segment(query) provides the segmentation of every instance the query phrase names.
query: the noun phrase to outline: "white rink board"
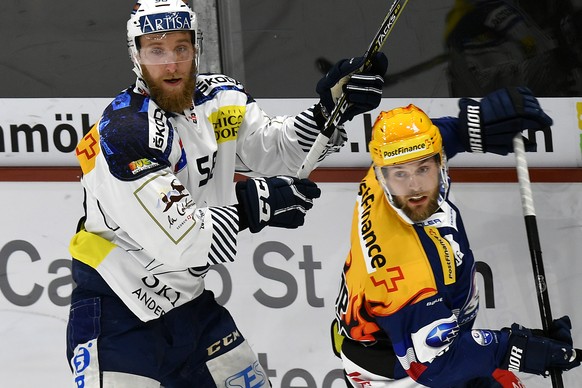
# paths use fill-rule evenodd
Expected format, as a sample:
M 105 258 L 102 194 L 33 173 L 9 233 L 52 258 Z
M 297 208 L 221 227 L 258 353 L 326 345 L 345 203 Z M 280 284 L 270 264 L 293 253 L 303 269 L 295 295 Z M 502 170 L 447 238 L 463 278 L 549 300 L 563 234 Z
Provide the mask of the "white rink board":
M 208 274 L 208 285 L 228 307 L 256 352 L 261 353 L 275 387 L 341 388 L 345 385 L 337 377 L 341 366 L 330 350 L 329 330 L 338 279 L 347 249 L 349 226 L 357 183 L 327 183 L 320 185 L 324 192 L 308 215 L 306 227 L 296 230 L 267 229 L 260 235 L 245 234 L 240 246 L 238 261 L 226 267 L 228 273 L 212 271 Z M 2 386 L 55 388 L 72 387 L 65 358 L 66 299 L 70 294 L 67 245 L 82 211 L 82 193 L 79 183 L 42 183 L 2 182 L 0 186 L 0 212 L 3 221 L 0 242 L 0 380 Z M 464 184 L 454 184 L 453 191 L 462 212 L 476 258 L 490 265 L 493 276 L 495 308 L 486 308 L 483 287 L 478 327 L 500 328 L 516 321 L 531 327 L 540 327 L 540 322 L 517 184 Z M 575 344 L 582 348 L 582 311 L 576 302 L 582 292 L 582 183 L 532 184 L 553 315 L 557 317 L 567 313 L 573 318 Z M 550 386 L 550 379 L 523 375 L 527 388 L 544 388 Z M 566 388 L 577 387 L 582 379 L 582 368 L 564 374 Z
M 74 150 L 76 144 L 99 118 L 103 110 L 111 101 L 107 98 L 56 98 L 0 99 L 0 166 L 77 166 Z M 541 106 L 554 120 L 552 128 L 552 150 L 548 152 L 542 134 L 537 134 L 538 152 L 528 154 L 528 162 L 531 167 L 582 167 L 582 98 L 539 98 Z M 366 114 L 358 116 L 345 125 L 349 138 L 348 142 L 339 153 L 326 158 L 320 165 L 326 167 L 366 167 L 370 164 L 365 131 L 370 129 L 373 122 L 380 112 L 413 103 L 420 107 L 431 117 L 458 116 L 458 98 L 410 98 L 402 99 L 384 98 L 378 108 Z M 268 115 L 294 115 L 306 109 L 318 100 L 315 99 L 258 99 L 259 104 Z M 510 167 L 514 165 L 514 159 L 491 154 L 472 155 L 462 153 L 450 162 L 452 167 Z

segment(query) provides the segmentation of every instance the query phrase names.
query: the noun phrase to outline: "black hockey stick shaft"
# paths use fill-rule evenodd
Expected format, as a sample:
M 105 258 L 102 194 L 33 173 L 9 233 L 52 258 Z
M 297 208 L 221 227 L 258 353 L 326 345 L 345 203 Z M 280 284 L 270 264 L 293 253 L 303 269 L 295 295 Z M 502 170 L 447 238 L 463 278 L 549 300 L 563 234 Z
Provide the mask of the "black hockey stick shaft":
M 333 134 L 343 114 L 347 108 L 348 102 L 344 92 L 340 97 L 325 124 L 323 129 L 318 135 L 297 174 L 298 178 L 307 178 L 315 166 L 323 152 L 327 143 Z M 403 9 L 409 0 L 395 0 L 368 48 L 364 56 L 364 63 L 360 71 L 367 69 L 371 66 L 371 62 L 375 55 L 380 51 Z
M 413 65 L 405 69 L 395 73 L 384 75 L 384 83 L 383 87 L 386 88 L 414 76 L 421 74 L 434 68 L 446 62 L 450 59 L 450 55 L 447 53 L 441 53 L 431 58 Z M 329 60 L 323 57 L 321 57 L 316 59 L 315 63 L 317 68 L 325 75 L 332 67 L 333 65 Z
M 535 211 L 524 144 L 521 133 L 515 136 L 513 142 L 517 173 L 520 190 L 522 206 L 532 265 L 537 296 L 543 331 L 548 334 L 552 321 L 552 316 L 546 278 L 543 261 Z M 561 372 L 552 368 L 550 372 L 552 388 L 564 388 Z

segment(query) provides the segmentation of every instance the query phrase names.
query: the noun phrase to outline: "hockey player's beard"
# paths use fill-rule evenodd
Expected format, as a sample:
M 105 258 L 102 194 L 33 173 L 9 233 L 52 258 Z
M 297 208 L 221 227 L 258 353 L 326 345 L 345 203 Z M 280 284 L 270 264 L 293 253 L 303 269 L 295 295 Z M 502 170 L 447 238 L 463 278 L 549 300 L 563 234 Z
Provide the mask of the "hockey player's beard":
M 417 206 L 413 207 L 408 204 L 408 200 L 409 200 L 411 196 L 393 196 L 392 199 L 395 206 L 396 207 L 402 210 L 402 211 L 411 221 L 416 222 L 421 222 L 427 219 L 436 212 L 439 207 L 438 201 L 439 195 L 439 189 L 438 187 L 432 191 L 428 195 L 428 202 L 423 206 Z
M 167 112 L 173 112 L 180 113 L 192 106 L 192 100 L 195 88 L 196 81 L 195 72 L 196 66 L 194 61 L 188 76 L 182 88 L 174 93 L 169 93 L 162 88 L 161 83 L 165 81 L 156 82 L 148 71 L 146 67 L 142 67 L 142 71 L 143 77 L 149 89 L 150 95 L 160 108 Z

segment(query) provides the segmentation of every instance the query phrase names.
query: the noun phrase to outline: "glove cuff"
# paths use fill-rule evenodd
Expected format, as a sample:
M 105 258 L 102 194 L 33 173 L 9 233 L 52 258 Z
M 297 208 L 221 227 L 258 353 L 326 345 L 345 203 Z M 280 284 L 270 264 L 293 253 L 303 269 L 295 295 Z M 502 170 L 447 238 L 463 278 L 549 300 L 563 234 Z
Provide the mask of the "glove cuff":
M 515 372 L 523 372 L 541 375 L 546 375 L 547 369 L 546 367 L 547 361 L 544 356 L 548 353 L 548 343 L 541 337 L 537 337 L 533 335 L 530 330 L 525 329 L 515 324 L 512 325 L 508 349 L 503 364 L 503 368 Z
M 243 206 L 239 203 L 233 206 L 237 209 L 238 217 L 239 232 L 243 231 L 249 227 L 248 220 L 248 216 L 247 216 Z
M 483 133 L 484 129 L 482 125 L 481 114 L 481 107 L 480 103 L 474 100 L 466 98 L 462 98 L 459 102 L 460 111 L 459 116 L 459 134 L 466 151 L 471 152 L 482 153 L 486 152 L 483 140 Z
M 239 231 L 248 228 L 251 233 L 256 233 L 263 229 L 266 225 L 266 224 L 259 221 L 256 216 L 253 219 L 253 214 L 248 214 L 258 207 L 258 205 L 253 203 L 253 201 L 249 199 L 249 191 L 254 192 L 254 197 L 258 198 L 254 184 L 251 180 L 237 182 L 235 186 L 235 191 L 238 203 L 235 205 L 238 210 L 239 220 Z
M 327 121 L 330 115 L 330 114 L 325 107 L 321 101 L 316 104 L 315 105 L 313 109 L 314 119 L 319 129 L 322 130 L 324 129 L 326 121 Z

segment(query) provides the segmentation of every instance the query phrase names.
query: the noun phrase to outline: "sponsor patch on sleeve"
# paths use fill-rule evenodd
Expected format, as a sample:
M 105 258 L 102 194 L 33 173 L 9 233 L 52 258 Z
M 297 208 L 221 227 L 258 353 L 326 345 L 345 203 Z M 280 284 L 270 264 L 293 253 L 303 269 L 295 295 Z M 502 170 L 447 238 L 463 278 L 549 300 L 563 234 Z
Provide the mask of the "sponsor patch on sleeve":
M 220 108 L 215 112 L 210 115 L 209 120 L 213 126 L 216 140 L 218 144 L 237 139 L 239 129 L 245 115 L 246 107 L 244 106 L 225 106 Z
M 494 335 L 491 331 L 487 330 L 479 330 L 475 329 L 470 332 L 474 341 L 478 344 L 482 346 L 486 346 L 490 345 L 493 341 L 494 337 Z
M 434 321 L 421 328 L 416 332 L 411 334 L 411 336 L 418 359 L 421 363 L 427 362 L 431 362 L 437 355 L 446 350 L 458 334 L 459 330 L 458 324 L 454 315 L 451 315 L 450 317 Z
M 97 129 L 97 125 L 96 123 L 86 135 L 85 135 L 76 148 L 76 154 L 81 168 L 84 174 L 88 174 L 95 166 L 96 157 L 101 151 L 99 143 L 100 138 L 99 133 Z

